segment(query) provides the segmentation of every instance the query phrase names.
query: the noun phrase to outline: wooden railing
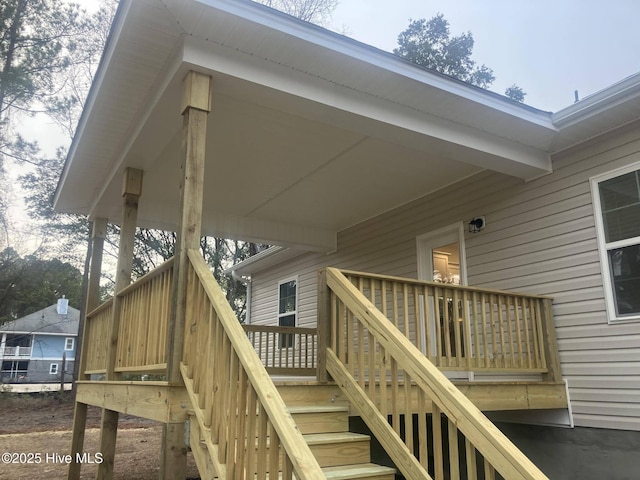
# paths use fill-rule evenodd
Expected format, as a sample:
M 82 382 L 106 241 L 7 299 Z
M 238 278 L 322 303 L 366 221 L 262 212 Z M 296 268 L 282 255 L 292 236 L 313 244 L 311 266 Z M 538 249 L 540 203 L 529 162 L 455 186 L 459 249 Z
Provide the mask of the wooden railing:
M 181 367 L 183 376 L 202 438 L 219 478 L 254 478 L 262 480 L 279 476 L 274 472 L 281 472 L 283 479 L 316 479 L 325 478 L 318 464 L 295 424 L 276 388 L 253 348 L 240 324 L 199 252 L 191 249 L 187 269 L 187 309 L 185 321 L 185 340 L 183 360 Z
M 554 369 L 558 361 L 551 307 L 551 298 L 541 296 L 422 281 L 350 271 L 341 271 L 349 280 L 366 297 L 434 364 L 442 370 L 486 371 L 499 372 L 544 373 Z
M 110 333 L 114 315 L 118 315 L 119 327 L 118 341 L 115 347 L 117 352 L 115 371 L 122 373 L 164 373 L 166 366 L 166 342 L 173 274 L 173 258 L 116 294 L 117 302 L 112 298 L 98 307 L 87 315 L 85 329 L 87 360 L 85 374 L 102 374 L 106 373 Z M 114 312 L 113 304 L 117 305 L 117 312 Z
M 328 371 L 407 479 L 477 478 L 483 475 L 486 480 L 495 480 L 497 471 L 504 479 L 545 479 L 545 475 L 504 436 L 444 375 L 409 339 L 404 332 L 395 325 L 348 279 L 339 270 L 328 268 L 324 274 L 327 288 L 326 304 L 320 308 L 329 312 L 331 337 L 326 362 Z M 403 309 L 407 309 L 406 297 L 403 293 Z M 413 413 L 417 413 L 416 424 Z
M 317 363 L 317 328 L 268 326 L 258 325 L 243 325 L 244 330 L 267 371 L 272 374 L 295 375 L 315 375 Z
M 173 259 L 171 259 L 120 292 L 120 321 L 115 372 L 146 372 L 161 371 L 166 369 L 166 352 L 167 328 L 170 310 L 173 276 Z
M 106 374 L 107 359 L 110 331 L 110 327 L 113 311 L 113 298 L 112 298 L 87 314 L 84 333 L 85 339 L 83 347 L 85 351 L 83 354 L 86 355 L 86 369 L 84 373 L 88 375 L 93 374 Z

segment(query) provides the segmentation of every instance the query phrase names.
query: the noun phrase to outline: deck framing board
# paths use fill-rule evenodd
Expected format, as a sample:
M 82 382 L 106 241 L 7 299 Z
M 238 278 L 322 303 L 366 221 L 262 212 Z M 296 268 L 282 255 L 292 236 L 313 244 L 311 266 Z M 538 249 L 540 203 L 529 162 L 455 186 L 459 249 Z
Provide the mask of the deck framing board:
M 172 386 L 165 382 L 80 381 L 77 385 L 77 401 L 84 404 L 96 406 L 106 409 L 166 423 L 176 423 L 185 422 L 188 417 L 187 412 L 191 404 L 185 388 L 181 386 Z

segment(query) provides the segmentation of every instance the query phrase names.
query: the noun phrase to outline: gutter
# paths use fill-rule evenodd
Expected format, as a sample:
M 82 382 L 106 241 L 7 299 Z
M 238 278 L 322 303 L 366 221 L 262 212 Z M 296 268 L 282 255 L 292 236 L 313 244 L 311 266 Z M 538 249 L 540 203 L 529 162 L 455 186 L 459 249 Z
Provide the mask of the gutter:
M 640 73 L 636 73 L 606 88 L 586 97 L 582 100 L 551 115 L 551 119 L 554 125 L 560 129 L 571 126 L 605 111 L 611 108 L 629 101 L 629 100 L 640 96 Z

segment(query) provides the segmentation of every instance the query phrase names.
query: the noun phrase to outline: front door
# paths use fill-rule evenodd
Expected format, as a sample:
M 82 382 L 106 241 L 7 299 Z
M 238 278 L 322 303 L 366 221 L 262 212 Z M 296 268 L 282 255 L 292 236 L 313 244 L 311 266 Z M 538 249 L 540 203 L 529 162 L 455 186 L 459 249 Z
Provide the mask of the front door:
M 464 235 L 463 224 L 460 223 L 422 235 L 417 240 L 418 264 L 418 279 L 446 284 L 467 285 L 466 272 L 466 265 L 464 251 Z M 429 315 L 421 314 L 423 325 L 422 332 L 429 328 L 431 343 L 430 348 L 432 352 L 436 350 L 436 326 L 434 298 L 429 298 L 428 305 Z M 446 375 L 450 378 L 469 378 L 469 372 L 447 371 Z M 421 340 L 422 352 L 426 354 L 426 334 Z M 438 309 L 441 313 L 444 308 L 450 308 L 442 304 Z M 430 319 L 429 326 L 425 324 L 425 317 Z M 450 303 L 450 299 L 441 299 L 441 302 Z M 439 332 L 445 331 L 440 324 Z M 439 319 L 440 323 L 445 319 Z

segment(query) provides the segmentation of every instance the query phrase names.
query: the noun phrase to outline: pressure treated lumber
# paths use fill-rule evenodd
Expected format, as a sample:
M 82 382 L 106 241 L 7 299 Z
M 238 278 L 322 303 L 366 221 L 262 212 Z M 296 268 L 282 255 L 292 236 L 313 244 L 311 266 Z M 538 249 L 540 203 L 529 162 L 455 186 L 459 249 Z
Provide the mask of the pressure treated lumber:
M 115 380 L 119 374 L 115 373 L 120 316 L 119 300 L 117 293 L 131 283 L 135 234 L 137 223 L 138 202 L 142 189 L 142 170 L 126 168 L 123 178 L 123 213 L 121 225 L 118 258 L 116 270 L 115 288 L 116 294 L 113 300 L 111 323 L 109 327 L 107 350 L 106 376 L 108 380 Z M 104 461 L 98 466 L 97 479 L 102 480 L 111 480 L 113 473 L 118 420 L 119 415 L 117 411 L 103 409 L 101 424 L 101 432 L 100 451 L 103 455 Z
M 211 77 L 194 71 L 189 71 L 183 81 L 183 97 L 181 107 L 181 113 L 183 117 L 183 143 L 181 174 L 180 218 L 175 253 L 175 260 L 170 314 L 167 327 L 166 357 L 167 365 L 167 379 L 171 384 L 182 385 L 180 366 L 183 352 L 187 287 L 186 267 L 188 250 L 199 247 L 201 234 L 206 150 L 207 116 L 211 108 Z M 163 434 L 161 457 L 161 470 L 163 479 L 183 478 L 186 473 L 186 455 L 178 456 L 171 453 L 184 450 L 184 428 L 183 435 L 176 434 L 169 436 L 165 430 Z
M 75 355 L 79 359 L 77 369 L 79 381 L 90 378 L 85 374 L 87 359 L 87 344 L 86 313 L 96 308 L 99 303 L 99 290 L 102 267 L 102 262 L 107 225 L 107 220 L 103 218 L 93 220 L 91 253 L 85 310 L 85 317 L 82 321 L 78 334 L 79 338 L 79 344 Z M 78 401 L 77 396 L 74 405 L 74 414 L 71 450 L 70 452 L 72 460 L 70 464 L 67 476 L 68 480 L 79 480 L 82 464 L 76 461 L 78 454 L 82 454 L 83 450 L 87 413 L 87 404 Z

